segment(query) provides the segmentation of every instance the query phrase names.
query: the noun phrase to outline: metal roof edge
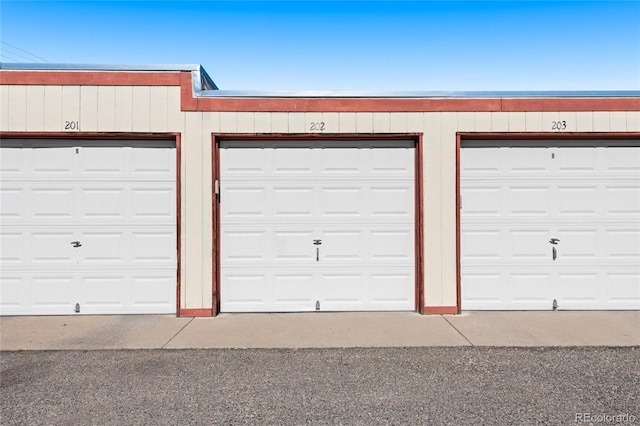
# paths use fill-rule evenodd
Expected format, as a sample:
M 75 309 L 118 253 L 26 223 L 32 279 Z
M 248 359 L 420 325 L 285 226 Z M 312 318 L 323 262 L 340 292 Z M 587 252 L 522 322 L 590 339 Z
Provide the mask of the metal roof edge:
M 578 91 L 414 91 L 391 91 L 387 92 L 371 91 L 265 91 L 240 90 L 204 90 L 197 93 L 198 97 L 227 98 L 383 98 L 387 99 L 394 98 L 402 99 L 411 98 L 431 98 L 435 99 L 458 98 L 472 98 L 476 99 L 487 98 L 582 98 L 629 97 L 640 97 L 640 90 L 608 90 L 596 91 L 592 90 Z
M 78 64 L 56 63 L 14 63 L 0 62 L 0 69 L 13 70 L 34 70 L 51 71 L 55 70 L 66 71 L 159 71 L 199 71 L 203 68 L 198 64 L 142 64 L 138 65 L 122 64 Z

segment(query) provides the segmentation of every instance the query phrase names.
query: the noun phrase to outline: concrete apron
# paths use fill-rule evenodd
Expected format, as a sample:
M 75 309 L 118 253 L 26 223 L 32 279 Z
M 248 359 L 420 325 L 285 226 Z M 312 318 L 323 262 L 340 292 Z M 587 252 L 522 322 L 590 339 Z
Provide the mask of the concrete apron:
M 640 311 L 596 311 L 584 312 L 564 311 L 546 312 L 467 312 L 460 315 L 442 315 L 424 316 L 413 313 L 315 313 L 293 314 L 223 314 L 213 318 L 179 318 L 164 315 L 12 317 L 0 317 L 0 350 L 59 350 L 227 348 L 303 348 L 358 347 L 508 346 L 640 346 Z

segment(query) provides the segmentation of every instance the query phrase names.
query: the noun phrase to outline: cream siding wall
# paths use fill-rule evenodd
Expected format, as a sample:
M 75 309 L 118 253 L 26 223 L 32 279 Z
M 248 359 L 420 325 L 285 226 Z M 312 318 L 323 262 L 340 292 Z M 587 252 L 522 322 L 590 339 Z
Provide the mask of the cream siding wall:
M 325 122 L 325 133 L 425 133 L 423 138 L 425 293 L 425 305 L 430 306 L 454 306 L 456 302 L 456 213 L 455 184 L 456 132 L 551 132 L 552 121 L 566 121 L 567 131 L 590 132 L 640 132 L 640 112 L 401 112 L 397 113 L 339 112 L 180 112 L 180 89 L 176 87 L 140 86 L 0 86 L 0 131 L 64 132 L 64 121 L 79 121 L 81 132 L 181 132 L 181 249 L 181 307 L 195 309 L 212 307 L 212 202 L 211 133 L 308 133 L 311 122 Z

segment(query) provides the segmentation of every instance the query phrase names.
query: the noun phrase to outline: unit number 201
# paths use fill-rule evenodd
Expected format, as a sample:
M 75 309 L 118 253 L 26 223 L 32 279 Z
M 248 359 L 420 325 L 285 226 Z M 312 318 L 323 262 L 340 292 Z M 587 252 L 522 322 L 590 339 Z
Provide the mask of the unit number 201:
M 566 130 L 567 126 L 566 121 L 553 121 L 552 124 L 552 130 Z

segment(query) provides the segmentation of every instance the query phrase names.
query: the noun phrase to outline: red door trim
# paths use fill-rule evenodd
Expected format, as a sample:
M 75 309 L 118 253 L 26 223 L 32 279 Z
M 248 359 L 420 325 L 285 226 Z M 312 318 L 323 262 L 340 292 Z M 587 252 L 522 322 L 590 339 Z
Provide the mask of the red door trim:
M 220 178 L 220 169 L 219 146 L 222 140 L 259 140 L 263 141 L 274 140 L 343 140 L 356 141 L 379 140 L 413 140 L 416 145 L 414 152 L 415 160 L 415 216 L 414 220 L 415 234 L 414 242 L 415 248 L 415 312 L 424 313 L 423 244 L 423 197 L 422 190 L 423 186 L 422 159 L 422 133 L 403 133 L 401 134 L 212 134 L 212 185 L 215 185 L 215 180 Z M 221 258 L 219 205 L 214 193 L 212 193 L 213 231 L 213 267 L 212 274 L 213 278 L 212 289 L 215 298 L 213 314 L 219 313 L 220 305 L 220 293 L 225 290 L 220 287 L 220 262 Z

